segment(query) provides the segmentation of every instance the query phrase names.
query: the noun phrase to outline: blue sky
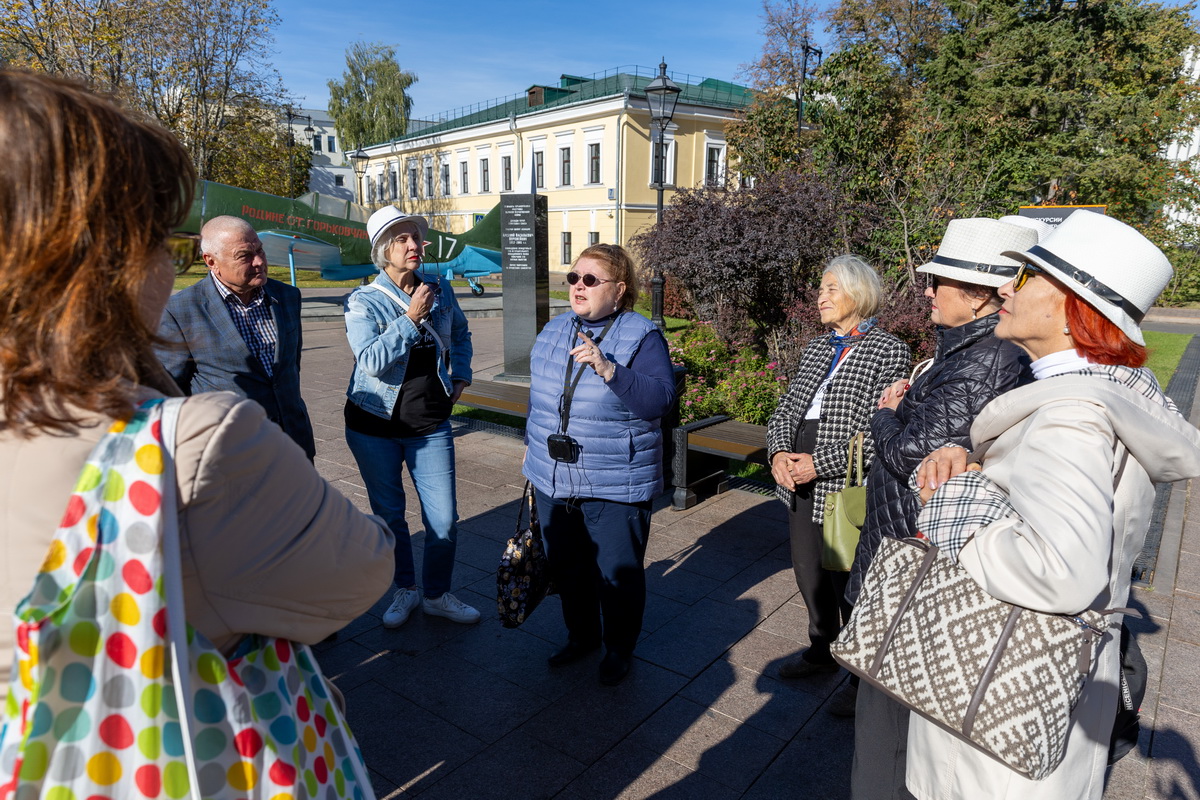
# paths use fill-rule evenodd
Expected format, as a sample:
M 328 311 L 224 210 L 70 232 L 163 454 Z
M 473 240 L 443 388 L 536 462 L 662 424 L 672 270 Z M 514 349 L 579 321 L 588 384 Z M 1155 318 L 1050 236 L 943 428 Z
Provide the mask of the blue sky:
M 562 73 L 587 75 L 620 66 L 637 65 L 652 68 L 665 56 L 670 71 L 726 80 L 738 80 L 741 66 L 756 59 L 761 47 L 761 5 L 753 0 L 697 0 L 666 2 L 578 2 L 574 0 L 510 0 L 506 2 L 463 0 L 438 7 L 385 0 L 352 0 L 343 4 L 326 0 L 280 0 L 276 6 L 282 21 L 276 29 L 274 62 L 288 90 L 307 108 L 324 108 L 328 102 L 327 80 L 343 75 L 345 48 L 354 41 L 381 42 L 395 47 L 399 64 L 419 77 L 412 90 L 415 118 L 433 117 L 438 112 L 526 90 L 533 83 L 554 84 Z

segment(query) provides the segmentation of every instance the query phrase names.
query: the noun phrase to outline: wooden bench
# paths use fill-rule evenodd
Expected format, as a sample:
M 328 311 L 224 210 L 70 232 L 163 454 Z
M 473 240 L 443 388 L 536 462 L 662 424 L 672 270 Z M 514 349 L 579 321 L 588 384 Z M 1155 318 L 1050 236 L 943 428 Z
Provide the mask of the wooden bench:
M 726 468 L 728 459 L 767 465 L 766 434 L 765 426 L 735 421 L 722 414 L 677 427 L 672 432 L 674 451 L 672 462 L 673 508 L 684 511 L 703 499 L 703 495 L 727 491 L 729 486 Z
M 473 407 L 526 418 L 528 417 L 529 386 L 524 384 L 476 380 L 465 389 L 459 399 L 459 403 Z

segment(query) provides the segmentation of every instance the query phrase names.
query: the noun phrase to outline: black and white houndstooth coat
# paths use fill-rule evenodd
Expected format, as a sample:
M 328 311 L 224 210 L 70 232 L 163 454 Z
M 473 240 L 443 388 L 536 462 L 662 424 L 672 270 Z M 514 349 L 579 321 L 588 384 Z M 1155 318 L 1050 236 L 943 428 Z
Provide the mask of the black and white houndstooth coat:
M 813 522 L 823 523 L 825 495 L 842 487 L 845 476 L 849 440 L 860 431 L 865 432 L 864 469 L 868 468 L 874 454 L 869 423 L 883 390 L 895 381 L 908 376 L 911 365 L 911 355 L 908 346 L 896 336 L 873 326 L 845 357 L 825 393 L 813 456 L 817 480 L 814 491 Z M 768 457 L 778 452 L 791 452 L 796 434 L 819 387 L 827 374 L 833 358 L 833 348 L 828 334 L 822 334 L 809 342 L 805 348 L 788 389 L 768 422 L 767 435 Z M 776 495 L 790 505 L 792 492 L 776 485 Z

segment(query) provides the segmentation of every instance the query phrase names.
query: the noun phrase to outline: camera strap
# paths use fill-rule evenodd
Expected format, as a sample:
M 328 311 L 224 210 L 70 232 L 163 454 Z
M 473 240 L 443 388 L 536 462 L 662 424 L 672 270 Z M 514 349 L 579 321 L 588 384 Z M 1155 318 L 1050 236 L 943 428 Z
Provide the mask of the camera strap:
M 388 297 L 400 307 L 405 315 L 409 309 L 409 303 L 401 296 L 377 284 L 373 283 L 361 288 L 364 290 L 373 290 L 381 292 Z M 429 323 L 427 319 L 418 324 L 432 336 L 440 350 L 444 352 L 448 352 L 441 338 L 433 327 Z
M 564 389 L 560 402 L 560 423 L 559 434 L 566 434 L 569 421 L 570 409 L 575 389 L 578 383 L 588 366 L 580 363 L 578 371 L 573 371 L 574 359 L 569 352 L 573 347 L 568 347 L 568 354 L 564 379 Z M 599 345 L 619 314 L 613 314 L 597 336 L 591 338 L 594 344 Z M 577 316 L 572 329 L 572 341 L 578 341 L 577 334 L 582 331 L 582 322 Z

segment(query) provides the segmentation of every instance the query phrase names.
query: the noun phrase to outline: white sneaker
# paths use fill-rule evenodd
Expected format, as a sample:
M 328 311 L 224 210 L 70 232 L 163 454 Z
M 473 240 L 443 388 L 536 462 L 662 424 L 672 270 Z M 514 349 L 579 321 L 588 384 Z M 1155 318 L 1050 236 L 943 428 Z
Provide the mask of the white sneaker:
M 412 611 L 417 607 L 419 600 L 419 592 L 413 589 L 403 588 L 395 592 L 392 602 L 382 617 L 383 625 L 388 628 L 397 628 L 407 621 Z
M 434 599 L 424 598 L 422 604 L 424 613 L 432 615 L 444 617 L 453 621 L 466 624 L 475 623 L 479 621 L 481 617 L 480 612 L 462 602 L 450 593 L 446 591 L 441 597 Z

